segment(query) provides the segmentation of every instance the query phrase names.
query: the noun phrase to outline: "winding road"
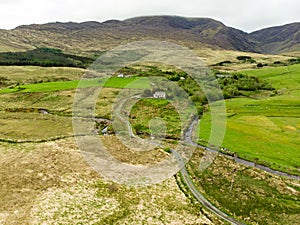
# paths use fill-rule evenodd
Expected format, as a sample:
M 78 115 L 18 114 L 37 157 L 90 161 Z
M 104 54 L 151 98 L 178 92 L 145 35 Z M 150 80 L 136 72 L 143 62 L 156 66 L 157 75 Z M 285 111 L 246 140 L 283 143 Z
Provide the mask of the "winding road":
M 188 173 L 186 169 L 184 160 L 178 152 L 173 149 L 171 149 L 172 156 L 173 155 L 176 159 L 181 169 L 180 172 L 184 181 L 189 189 L 197 200 L 207 209 L 216 215 L 220 218 L 230 223 L 230 224 L 239 225 L 244 225 L 244 223 L 240 222 L 229 216 L 217 208 L 208 201 L 198 190 L 195 186 Z M 135 138 L 136 138 L 132 130 L 131 124 L 129 122 L 125 117 L 126 113 L 122 112 L 126 103 L 129 99 L 135 98 L 138 96 L 133 96 L 126 100 L 124 99 L 120 101 L 121 103 L 114 109 L 118 111 L 114 114 L 124 123 L 126 124 L 126 128 L 128 133 L 130 137 Z M 192 123 L 186 133 L 190 134 L 191 136 L 194 125 L 197 121 L 197 117 Z M 187 135 L 185 135 L 185 139 L 188 140 Z M 161 147 L 164 148 L 161 144 L 157 144 Z M 194 146 L 197 143 L 193 143 Z M 153 144 L 153 141 L 149 141 L 152 142 Z
M 173 149 L 171 149 L 171 152 L 178 162 L 181 169 L 180 172 L 184 181 L 191 192 L 198 201 L 207 209 L 216 215 L 220 218 L 232 224 L 237 225 L 243 225 L 245 224 L 229 216 L 217 208 L 206 199 L 199 191 L 196 187 L 191 179 L 185 166 L 185 163 L 183 159 L 180 154 Z M 260 169 L 276 175 L 284 176 L 296 180 L 300 180 L 300 177 L 279 171 L 274 170 L 270 168 L 260 165 L 258 165 L 252 162 L 235 157 L 230 156 L 220 152 L 217 150 L 200 145 L 196 143 L 192 140 L 192 134 L 195 127 L 198 121 L 198 118 L 195 118 L 191 123 L 188 130 L 184 133 L 184 139 L 186 143 L 192 146 L 199 147 L 207 151 L 215 152 L 233 160 L 238 163 L 248 166 Z M 137 98 L 140 96 L 133 96 L 128 99 L 120 102 L 122 103 L 117 107 L 117 111 L 118 111 L 116 115 L 125 123 L 129 136 L 135 138 L 131 125 L 125 116 L 126 114 L 122 111 L 127 101 L 132 98 Z M 164 146 L 159 145 L 163 148 Z
M 217 208 L 206 199 L 198 190 L 191 179 L 185 166 L 185 162 L 179 153 L 172 149 L 171 148 L 171 152 L 178 162 L 181 169 L 180 172 L 182 176 L 182 179 L 196 199 L 207 209 L 216 215 L 220 218 L 232 224 L 239 225 L 245 224 L 229 216 Z M 279 171 L 274 170 L 268 167 L 262 166 L 246 160 L 235 157 L 230 156 L 220 152 L 217 150 L 200 145 L 196 143 L 192 140 L 192 134 L 198 121 L 198 118 L 195 118 L 191 123 L 188 130 L 184 133 L 184 139 L 186 143 L 192 146 L 199 147 L 205 150 L 210 152 L 214 152 L 222 155 L 233 160 L 237 163 L 241 164 L 262 170 L 276 175 L 283 176 L 296 180 L 300 180 L 300 176 L 293 175 Z M 129 99 L 133 98 L 137 98 L 141 97 L 136 95 L 126 99 L 122 99 L 119 105 L 114 109 L 117 111 L 116 115 L 121 121 L 125 123 L 126 129 L 130 137 L 137 138 L 134 134 L 130 123 L 126 117 L 126 113 L 122 113 L 126 104 Z M 69 135 L 71 136 L 57 137 L 50 140 L 42 140 L 32 141 L 37 143 L 73 137 L 75 135 Z M 23 141 L 4 140 L 0 139 L 0 142 L 23 143 Z M 102 119 L 95 119 L 95 121 L 100 120 L 102 121 Z M 24 143 L 31 142 L 31 141 L 24 141 Z M 159 144 L 162 148 L 165 146 Z
M 186 169 L 184 161 L 180 155 L 175 150 L 171 150 L 171 153 L 175 156 L 177 160 L 180 165 L 181 170 L 180 171 L 183 179 L 189 189 L 197 200 L 205 207 L 219 217 L 228 222 L 232 224 L 239 225 L 244 225 L 244 223 L 240 222 L 229 216 L 217 208 L 213 205 L 198 191 L 190 177 Z

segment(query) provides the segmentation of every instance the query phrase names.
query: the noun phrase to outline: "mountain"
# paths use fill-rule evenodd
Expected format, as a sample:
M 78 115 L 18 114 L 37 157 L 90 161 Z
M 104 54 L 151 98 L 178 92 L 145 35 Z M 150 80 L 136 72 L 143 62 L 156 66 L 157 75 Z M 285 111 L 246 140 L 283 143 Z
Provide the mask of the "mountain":
M 268 53 L 275 54 L 283 52 L 300 51 L 300 23 L 291 23 L 293 24 L 289 24 L 282 26 L 278 26 L 264 29 L 254 32 L 249 35 L 251 39 L 256 40 L 264 53 Z
M 27 50 L 42 47 L 60 48 L 66 52 L 87 55 L 96 54 L 100 51 L 104 51 L 121 44 L 128 42 L 139 40 L 153 39 L 166 40 L 178 43 L 194 49 L 206 47 L 217 49 L 224 49 L 250 52 L 271 53 L 278 53 L 288 51 L 297 50 L 300 45 L 299 37 L 299 24 L 292 24 L 284 26 L 265 29 L 249 34 L 237 29 L 229 27 L 218 21 L 207 18 L 187 18 L 175 16 L 147 16 L 128 19 L 123 21 L 111 20 L 102 23 L 96 22 L 73 23 L 75 22 L 62 23 L 58 22 L 54 23 L 26 25 L 20 26 L 12 30 L 0 30 L 0 51 L 14 51 Z
M 225 49 L 237 50 L 246 51 L 258 51 L 255 45 L 251 40 L 247 38 L 247 34 L 245 32 L 232 28 L 226 26 L 222 23 L 218 21 L 212 19 L 206 18 L 187 18 L 172 16 L 157 16 L 155 17 L 141 17 L 125 20 L 124 22 L 130 26 L 135 27 L 137 29 L 141 29 L 160 33 L 160 35 L 165 37 L 166 39 L 170 39 L 176 41 L 184 42 L 185 41 L 190 41 L 199 45 L 204 44 L 218 48 Z

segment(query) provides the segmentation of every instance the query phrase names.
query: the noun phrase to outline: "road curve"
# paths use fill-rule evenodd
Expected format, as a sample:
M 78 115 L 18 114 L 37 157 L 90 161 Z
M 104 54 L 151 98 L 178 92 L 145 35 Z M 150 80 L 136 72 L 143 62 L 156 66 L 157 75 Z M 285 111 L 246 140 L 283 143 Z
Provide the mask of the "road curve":
M 203 206 L 216 215 L 222 219 L 232 224 L 237 225 L 245 225 L 244 223 L 240 222 L 229 216 L 217 208 L 213 205 L 198 191 L 190 177 L 186 169 L 184 161 L 180 155 L 175 150 L 171 150 L 171 152 L 175 157 L 180 165 L 181 170 L 180 171 L 183 179 L 187 186 L 194 196 Z

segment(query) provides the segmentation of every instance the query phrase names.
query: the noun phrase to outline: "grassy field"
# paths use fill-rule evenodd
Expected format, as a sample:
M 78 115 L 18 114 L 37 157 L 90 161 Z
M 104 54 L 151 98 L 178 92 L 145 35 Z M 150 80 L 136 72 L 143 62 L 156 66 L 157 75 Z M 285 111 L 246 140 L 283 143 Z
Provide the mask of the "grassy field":
M 149 88 L 149 84 L 146 78 L 134 78 L 136 77 L 128 78 L 124 78 L 112 77 L 109 79 L 104 79 L 98 78 L 100 79 L 77 80 L 70 81 L 50 82 L 32 84 L 18 85 L 13 87 L 0 90 L 0 95 L 1 93 L 22 92 L 43 92 L 56 91 L 74 89 L 78 88 L 95 87 L 100 86 L 104 87 L 121 88 Z
M 227 127 L 223 146 L 236 153 L 241 157 L 269 166 L 275 169 L 299 174 L 300 152 L 299 154 L 300 137 L 300 65 L 294 65 L 294 66 L 242 71 L 245 74 L 259 77 L 265 79 L 273 85 L 277 89 L 278 94 L 272 97 L 255 99 L 243 98 L 230 99 L 226 101 L 227 111 Z M 200 137 L 203 141 L 208 140 L 210 129 L 210 114 L 206 113 L 201 120 L 200 129 Z
M 165 132 L 167 137 L 176 138 L 180 138 L 181 129 L 180 118 L 174 107 L 168 100 L 162 99 L 142 99 L 133 106 L 130 117 L 132 118 L 131 120 L 132 126 L 137 134 L 144 135 L 150 135 L 151 131 L 149 127 L 149 124 L 152 119 L 160 117 L 165 123 L 166 128 Z M 164 135 L 164 130 L 160 130 L 162 131 L 158 131 L 157 135 Z
M 78 80 L 83 74 L 85 70 L 68 68 L 52 68 L 30 67 L 0 67 L 0 70 L 5 76 L 10 83 L 15 85 L 10 88 L 5 87 L 0 90 L 0 139 L 8 141 L 32 141 L 47 140 L 59 137 L 68 136 L 72 135 L 72 124 L 71 117 L 75 92 L 78 87 L 82 88 L 98 86 L 104 87 L 101 92 L 96 102 L 96 112 L 95 116 L 110 119 L 112 107 L 116 96 L 119 92 L 120 88 L 132 88 L 136 89 L 148 88 L 149 84 L 147 78 L 121 78 L 113 77 L 107 80 L 102 79 Z M 49 114 L 44 115 L 38 112 L 39 109 L 45 109 Z M 20 81 L 21 77 L 24 77 L 23 81 L 24 85 L 17 85 Z M 50 80 L 66 80 L 62 81 L 47 82 Z M 38 80 L 38 83 L 32 83 L 33 80 Z

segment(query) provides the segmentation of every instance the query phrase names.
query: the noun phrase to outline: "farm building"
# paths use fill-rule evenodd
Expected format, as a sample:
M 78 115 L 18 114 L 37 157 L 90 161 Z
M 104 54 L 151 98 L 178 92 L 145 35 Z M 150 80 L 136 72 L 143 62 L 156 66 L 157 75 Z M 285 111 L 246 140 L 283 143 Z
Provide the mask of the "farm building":
M 166 93 L 164 92 L 155 92 L 153 96 L 155 98 L 166 98 Z

